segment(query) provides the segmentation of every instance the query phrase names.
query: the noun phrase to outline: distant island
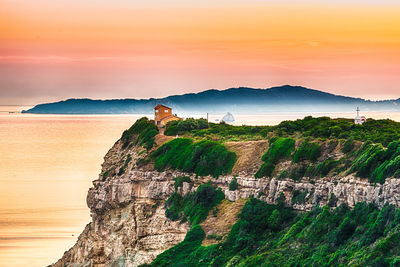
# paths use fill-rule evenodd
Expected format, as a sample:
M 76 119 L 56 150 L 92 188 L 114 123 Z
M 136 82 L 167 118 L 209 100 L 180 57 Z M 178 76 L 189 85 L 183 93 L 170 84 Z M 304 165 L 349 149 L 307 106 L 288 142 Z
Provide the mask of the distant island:
M 169 96 L 164 98 L 136 99 L 123 99 L 103 100 L 81 99 L 70 99 L 63 101 L 51 103 L 40 104 L 28 110 L 21 111 L 22 113 L 45 114 L 148 114 L 152 113 L 155 106 L 161 104 L 171 107 L 179 113 L 196 114 L 208 112 L 211 113 L 225 113 L 228 111 L 245 114 L 256 114 L 268 112 L 278 112 L 282 111 L 295 112 L 308 112 L 337 111 L 354 110 L 355 106 L 358 106 L 364 110 L 372 110 L 376 111 L 383 110 L 400 111 L 400 98 L 395 100 L 372 101 L 359 98 L 348 97 L 324 92 L 299 86 L 284 85 L 267 89 L 258 89 L 243 87 L 220 90 L 211 89 L 198 93 L 193 93 Z

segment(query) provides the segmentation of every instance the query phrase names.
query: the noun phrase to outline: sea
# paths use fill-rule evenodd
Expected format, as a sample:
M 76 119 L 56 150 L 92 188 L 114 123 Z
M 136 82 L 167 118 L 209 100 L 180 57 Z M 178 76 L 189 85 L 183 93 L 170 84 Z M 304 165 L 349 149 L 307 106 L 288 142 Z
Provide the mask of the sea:
M 75 242 L 87 223 L 91 221 L 90 212 L 86 204 L 87 191 L 99 174 L 104 155 L 121 135 L 124 130 L 128 128 L 139 118 L 146 115 L 47 115 L 21 114 L 20 111 L 30 107 L 14 106 L 0 106 L 0 266 L 46 266 L 58 260 Z M 316 117 L 321 116 L 354 118 L 355 112 L 350 111 L 342 113 L 275 113 L 259 115 L 247 115 L 233 114 L 236 125 L 275 125 L 282 121 L 298 119 L 311 115 Z M 366 112 L 361 115 L 378 119 L 389 118 L 400 122 L 400 112 Z M 216 121 L 222 118 L 224 114 L 210 114 L 209 121 Z M 200 114 L 192 117 L 206 117 Z

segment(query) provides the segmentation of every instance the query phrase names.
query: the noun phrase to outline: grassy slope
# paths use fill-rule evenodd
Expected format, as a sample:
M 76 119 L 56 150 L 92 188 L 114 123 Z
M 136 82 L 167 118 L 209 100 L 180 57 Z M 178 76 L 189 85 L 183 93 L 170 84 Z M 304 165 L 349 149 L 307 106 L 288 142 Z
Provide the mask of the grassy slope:
M 400 137 L 400 123 L 388 120 L 368 120 L 364 125 L 355 125 L 352 120 L 344 119 L 331 119 L 326 117 L 318 118 L 307 117 L 301 120 L 283 122 L 276 126 L 234 126 L 226 124 L 220 124 L 208 123 L 201 119 L 197 120 L 189 119 L 182 121 L 170 122 L 166 134 L 180 134 L 194 140 L 212 140 L 221 142 L 269 139 L 270 145 L 268 150 L 262 157 L 263 163 L 260 169 L 255 173 L 256 177 L 272 176 L 297 180 L 307 177 L 312 179 L 341 173 L 353 173 L 362 178 L 368 178 L 370 182 L 376 182 L 383 183 L 387 177 L 400 177 L 400 147 L 398 141 Z M 277 173 L 276 166 L 280 161 L 292 161 L 290 168 L 285 170 L 279 169 L 281 173 Z M 333 152 L 340 149 L 341 158 Z M 365 145 L 358 149 L 360 143 Z
M 400 251 L 399 247 L 400 237 L 400 210 L 388 205 L 380 210 L 373 206 L 360 203 L 351 211 L 344 205 L 332 210 L 328 207 L 318 208 L 306 213 L 297 213 L 280 205 L 270 205 L 255 199 L 250 199 L 243 208 L 238 220 L 231 230 L 227 239 L 220 243 L 204 247 L 200 245 L 205 237 L 204 232 L 199 225 L 194 226 L 183 242 L 161 254 L 157 258 L 150 266 L 349 266 L 399 266 L 400 260 Z
M 237 221 L 233 226 L 227 238 L 216 244 L 208 246 L 201 246 L 206 235 L 199 224 L 222 199 L 220 191 L 213 189 L 208 185 L 204 185 L 198 191 L 184 198 L 174 193 L 167 202 L 167 214 L 171 219 L 188 220 L 193 226 L 183 242 L 159 255 L 151 266 L 331 266 L 400 266 L 400 211 L 388 205 L 379 210 L 371 204 L 359 203 L 352 211 L 343 205 L 333 210 L 328 207 L 318 208 L 306 213 L 297 213 L 283 206 L 283 200 L 276 205 L 271 205 L 252 199 L 245 205 Z M 277 166 L 283 161 L 290 161 L 291 169 L 284 170 L 287 177 L 297 180 L 305 176 L 315 178 L 340 173 L 353 173 L 361 177 L 366 177 L 372 182 L 383 182 L 386 177 L 400 177 L 400 148 L 399 137 L 400 123 L 386 120 L 377 121 L 371 120 L 363 126 L 354 125 L 351 121 L 341 119 L 333 120 L 326 118 L 306 118 L 292 122 L 285 122 L 273 127 L 262 127 L 215 125 L 201 129 L 192 129 L 180 133 L 191 138 L 175 139 L 158 149 L 153 156 L 156 162 L 161 157 L 168 155 L 164 160 L 170 167 L 181 168 L 179 164 L 195 164 L 189 171 L 195 172 L 200 158 L 188 157 L 196 151 L 206 154 L 213 149 L 198 147 L 193 144 L 203 143 L 218 147 L 215 151 L 229 154 L 225 147 L 218 142 L 194 142 L 193 139 L 210 139 L 222 141 L 233 140 L 253 140 L 269 138 L 270 144 L 262 159 L 264 163 L 259 176 L 277 174 Z M 296 192 L 293 202 L 302 202 L 303 192 Z M 190 161 L 181 163 L 178 155 L 185 155 L 185 159 Z M 177 149 L 182 149 L 181 153 L 171 150 L 174 141 Z M 219 171 L 217 175 L 227 173 L 233 166 L 229 165 L 228 171 Z M 171 165 L 171 159 L 178 162 L 176 166 Z M 206 160 L 201 167 L 207 169 Z M 209 160 L 216 155 L 208 155 Z M 332 158 L 333 153 L 340 155 Z M 219 167 L 224 168 L 223 162 Z

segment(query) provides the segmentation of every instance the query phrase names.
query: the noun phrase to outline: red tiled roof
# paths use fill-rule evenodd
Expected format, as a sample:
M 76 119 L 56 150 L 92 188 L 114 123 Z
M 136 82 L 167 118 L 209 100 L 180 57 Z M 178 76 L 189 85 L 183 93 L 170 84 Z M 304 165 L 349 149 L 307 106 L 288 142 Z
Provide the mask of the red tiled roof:
M 160 121 L 171 118 L 175 117 L 176 118 L 181 119 L 175 115 L 170 115 L 172 116 L 165 117 L 161 119 L 160 120 Z
M 171 109 L 172 111 L 172 108 L 166 106 L 161 104 L 160 104 L 155 107 L 154 108 L 155 110 L 160 108 L 161 107 L 168 108 L 166 109 Z

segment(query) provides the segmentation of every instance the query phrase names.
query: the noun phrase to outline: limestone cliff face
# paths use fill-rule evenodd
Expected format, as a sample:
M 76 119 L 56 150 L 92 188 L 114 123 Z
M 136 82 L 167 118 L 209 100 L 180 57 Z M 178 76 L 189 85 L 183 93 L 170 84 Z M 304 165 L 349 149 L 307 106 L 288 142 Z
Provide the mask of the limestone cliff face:
M 93 182 L 94 187 L 89 190 L 87 198 L 87 204 L 91 210 L 92 222 L 88 224 L 78 239 L 77 243 L 57 262 L 52 266 L 137 266 L 143 263 L 150 262 L 160 253 L 183 240 L 189 228 L 187 224 L 171 221 L 165 217 L 164 201 L 174 190 L 171 174 L 158 174 L 134 171 L 135 164 L 143 150 L 137 147 L 130 149 L 122 149 L 118 141 L 105 157 L 102 173 L 109 174 L 110 178 L 102 175 L 99 179 Z M 123 174 L 118 175 L 119 170 L 125 165 L 127 154 L 133 159 L 128 163 Z
M 184 175 L 191 176 L 177 171 L 156 172 L 146 164 L 140 167 L 140 161 L 145 157 L 146 153 L 142 148 L 138 147 L 123 149 L 118 141 L 105 157 L 102 173 L 99 179 L 93 182 L 94 187 L 89 190 L 87 200 L 88 205 L 91 211 L 92 222 L 88 224 L 76 243 L 54 266 L 137 266 L 141 264 L 151 262 L 158 254 L 182 241 L 189 228 L 188 224 L 171 221 L 165 217 L 164 201 L 175 191 L 173 178 Z M 178 187 L 178 192 L 184 195 L 195 190 L 199 185 L 210 180 L 216 186 L 222 189 L 227 199 L 234 201 L 243 198 L 255 197 L 270 203 L 275 203 L 282 192 L 285 197 L 286 204 L 303 211 L 310 210 L 317 205 L 332 205 L 336 206 L 345 203 L 352 208 L 357 202 L 372 202 L 380 206 L 387 202 L 400 207 L 400 179 L 387 179 L 383 185 L 378 185 L 369 184 L 367 180 L 357 178 L 353 176 L 340 176 L 321 179 L 311 183 L 306 180 L 297 182 L 287 179 L 267 178 L 255 179 L 253 170 L 258 168 L 261 161 L 248 158 L 253 163 L 251 173 L 245 168 L 247 164 L 239 153 L 237 161 L 242 163 L 242 167 L 235 166 L 236 176 L 239 187 L 236 191 L 229 191 L 229 184 L 234 175 L 222 176 L 217 179 L 210 177 L 196 177 L 192 175 L 190 183 L 184 182 L 182 187 Z M 302 203 L 291 201 L 295 192 L 303 192 L 304 197 Z M 247 144 L 258 148 L 265 143 L 254 142 Z M 332 192 L 336 197 L 330 201 Z M 227 146 L 237 146 L 238 144 L 230 144 Z

